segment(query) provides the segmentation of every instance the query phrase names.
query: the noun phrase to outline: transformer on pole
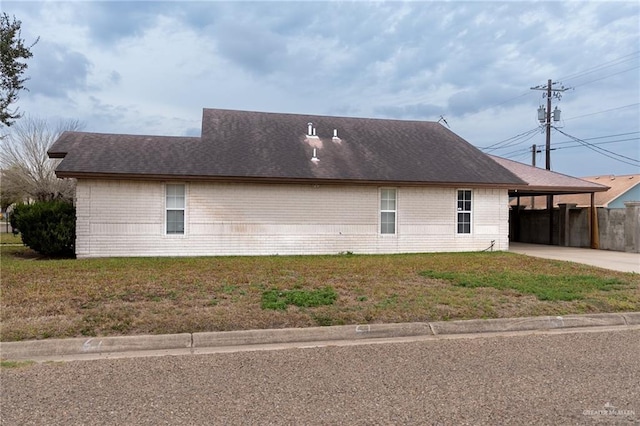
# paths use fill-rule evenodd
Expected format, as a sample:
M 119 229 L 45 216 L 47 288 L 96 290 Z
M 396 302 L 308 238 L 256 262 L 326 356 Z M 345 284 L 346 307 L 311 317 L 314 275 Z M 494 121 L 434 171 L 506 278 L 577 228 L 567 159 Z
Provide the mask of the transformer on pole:
M 558 84 L 549 79 L 546 85 L 541 85 L 530 88 L 533 90 L 541 90 L 547 92 L 543 95 L 546 97 L 546 109 L 543 105 L 538 108 L 538 119 L 540 123 L 545 125 L 546 129 L 545 160 L 545 169 L 550 171 L 551 163 L 550 153 L 551 149 L 551 127 L 552 115 L 554 122 L 560 122 L 560 110 L 556 107 L 552 114 L 551 107 L 551 100 L 553 96 L 560 101 L 562 93 L 568 89 L 561 85 L 558 88 L 553 86 Z M 547 195 L 547 209 L 549 212 L 549 244 L 551 245 L 553 241 L 553 195 Z

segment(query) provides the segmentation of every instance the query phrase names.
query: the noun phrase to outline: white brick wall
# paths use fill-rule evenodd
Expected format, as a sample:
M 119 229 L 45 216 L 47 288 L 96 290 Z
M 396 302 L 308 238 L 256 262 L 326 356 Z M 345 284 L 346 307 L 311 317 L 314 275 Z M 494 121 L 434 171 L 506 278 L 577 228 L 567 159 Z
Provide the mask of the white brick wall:
M 508 250 L 508 196 L 506 190 L 478 189 L 473 190 L 473 227 L 471 235 L 456 235 L 456 188 L 416 187 L 397 187 L 397 235 L 379 235 L 379 188 L 372 186 L 232 184 L 192 182 L 186 183 L 186 235 L 164 235 L 165 187 L 163 182 L 79 180 L 77 190 L 77 236 L 76 249 L 78 257 L 131 256 L 247 255 L 294 254 L 332 254 L 349 251 L 356 253 L 391 253 L 483 250 L 495 240 L 495 250 Z

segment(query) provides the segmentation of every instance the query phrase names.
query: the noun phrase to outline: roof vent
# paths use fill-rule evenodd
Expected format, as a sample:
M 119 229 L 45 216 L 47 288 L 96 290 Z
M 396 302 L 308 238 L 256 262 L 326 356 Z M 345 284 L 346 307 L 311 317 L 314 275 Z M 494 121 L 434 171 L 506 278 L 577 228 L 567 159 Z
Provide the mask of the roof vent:
M 338 132 L 337 129 L 334 129 L 333 131 L 333 135 L 332 140 L 333 142 L 337 142 L 337 143 L 341 142 L 341 140 L 338 136 Z
M 313 148 L 313 152 L 311 160 L 313 162 L 318 162 L 320 161 L 317 156 L 317 149 L 315 148 Z
M 307 125 L 307 138 L 317 138 L 316 133 L 316 128 L 314 127 L 312 122 L 309 122 Z

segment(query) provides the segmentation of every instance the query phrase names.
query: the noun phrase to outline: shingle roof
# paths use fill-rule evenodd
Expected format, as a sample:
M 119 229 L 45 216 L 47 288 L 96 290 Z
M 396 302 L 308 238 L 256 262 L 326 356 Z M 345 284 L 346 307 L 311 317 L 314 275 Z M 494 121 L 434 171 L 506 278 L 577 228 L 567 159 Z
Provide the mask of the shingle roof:
M 614 201 L 640 183 L 640 174 L 630 175 L 621 175 L 617 176 L 613 175 L 586 177 L 580 179 L 599 184 L 604 184 L 610 188 L 605 192 L 596 193 L 594 199 L 594 205 L 597 207 L 607 207 Z M 560 195 L 554 198 L 554 205 L 563 204 L 575 204 L 579 207 L 589 207 L 591 204 L 590 194 L 572 194 L 568 195 Z M 544 197 L 536 198 L 532 206 L 544 206 Z M 530 200 L 526 199 L 521 201 L 521 205 L 527 207 L 531 207 Z
M 383 182 L 429 184 L 464 184 L 480 186 L 509 186 L 526 184 L 521 179 L 458 136 L 438 123 L 431 122 L 337 117 L 204 109 L 201 138 L 122 135 L 78 132 L 65 132 L 48 151 L 51 157 L 64 158 L 57 170 L 58 177 L 123 176 L 130 178 L 183 178 L 261 180 Z M 308 137 L 308 122 L 316 129 L 316 137 Z M 314 148 L 319 161 L 312 161 Z M 338 139 L 332 137 L 337 129 Z
M 607 186 L 540 168 L 500 157 L 494 156 L 489 156 L 495 161 L 512 172 L 528 184 L 524 185 L 514 185 L 510 189 L 523 195 L 573 193 L 586 193 L 606 191 L 610 188 Z

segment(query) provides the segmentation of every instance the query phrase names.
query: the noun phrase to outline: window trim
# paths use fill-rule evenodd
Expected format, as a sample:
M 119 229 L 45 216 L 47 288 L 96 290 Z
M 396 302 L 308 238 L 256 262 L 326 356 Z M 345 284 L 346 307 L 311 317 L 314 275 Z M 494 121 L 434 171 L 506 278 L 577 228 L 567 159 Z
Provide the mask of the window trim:
M 188 187 L 186 183 L 176 182 L 168 182 L 164 184 L 164 236 L 172 238 L 181 238 L 187 236 L 187 209 Z M 171 186 L 182 186 L 184 190 L 183 208 L 170 208 L 167 206 L 168 192 L 168 188 Z M 168 233 L 168 211 L 183 211 L 183 233 Z
M 379 187 L 378 202 L 378 235 L 384 237 L 388 237 L 397 236 L 398 232 L 398 189 L 394 187 Z M 382 233 L 382 213 L 394 213 L 394 233 Z M 395 209 L 391 210 L 390 209 L 382 210 L 382 197 L 383 191 L 387 191 L 391 189 L 394 193 L 394 199 Z
M 456 213 L 455 227 L 456 235 L 461 236 L 467 236 L 473 234 L 473 215 L 474 197 L 473 190 L 469 188 L 461 188 L 456 190 L 455 207 L 456 205 Z M 460 200 L 460 193 L 464 191 L 465 192 L 469 192 L 470 198 L 469 197 L 470 209 L 468 210 L 463 210 L 458 207 Z M 469 232 L 460 232 L 459 228 L 461 224 L 464 224 L 466 222 L 460 222 L 459 217 L 460 213 L 469 213 Z M 465 202 L 466 198 L 461 200 Z

